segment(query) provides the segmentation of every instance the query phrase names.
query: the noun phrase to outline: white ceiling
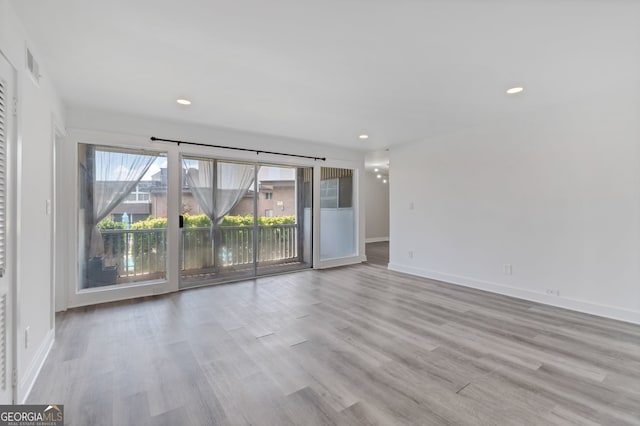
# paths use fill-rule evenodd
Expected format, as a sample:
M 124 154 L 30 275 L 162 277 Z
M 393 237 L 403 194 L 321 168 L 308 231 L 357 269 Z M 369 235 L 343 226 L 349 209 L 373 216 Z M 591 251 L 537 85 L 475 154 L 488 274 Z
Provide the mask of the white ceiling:
M 215 0 L 120 0 L 98 1 L 76 0 L 12 0 L 13 5 L 40 51 L 40 60 L 68 105 L 98 108 L 305 139 L 371 150 L 502 119 L 607 90 L 621 90 L 640 75 L 640 1 L 608 0 L 450 0 L 446 1 L 406 0 Z M 525 84 L 526 92 L 513 98 L 504 94 L 505 89 L 516 84 Z M 178 107 L 174 99 L 185 96 L 193 101 L 192 107 Z M 371 136 L 365 142 L 356 137 L 363 131 Z

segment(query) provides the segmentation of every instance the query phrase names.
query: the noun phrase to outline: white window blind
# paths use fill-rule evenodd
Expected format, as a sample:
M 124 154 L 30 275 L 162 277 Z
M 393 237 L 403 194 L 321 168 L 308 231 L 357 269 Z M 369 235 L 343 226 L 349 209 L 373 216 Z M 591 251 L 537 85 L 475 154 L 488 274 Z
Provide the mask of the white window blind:
M 6 147 L 8 130 L 7 127 L 7 116 L 10 114 L 7 99 L 7 90 L 6 83 L 0 79 L 0 277 L 4 275 L 5 268 L 6 250 L 6 196 L 7 192 L 6 183 Z
M 7 325 L 7 294 L 5 293 L 0 296 L 0 390 L 4 391 L 7 387 Z

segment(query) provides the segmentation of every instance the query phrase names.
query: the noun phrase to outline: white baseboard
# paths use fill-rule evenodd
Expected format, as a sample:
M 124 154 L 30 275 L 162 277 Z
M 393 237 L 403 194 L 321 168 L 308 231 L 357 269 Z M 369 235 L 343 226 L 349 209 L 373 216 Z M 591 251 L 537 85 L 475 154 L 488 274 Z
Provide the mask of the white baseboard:
M 387 242 L 389 241 L 389 237 L 388 236 L 386 237 L 379 237 L 367 238 L 365 239 L 365 243 L 382 242 Z
M 444 273 L 414 267 L 395 263 L 389 263 L 388 268 L 390 270 L 409 274 L 463 286 L 487 291 L 526 300 L 594 315 L 623 321 L 636 324 L 640 324 L 640 312 L 584 301 L 549 295 L 542 293 L 485 281 Z
M 44 364 L 53 345 L 55 336 L 55 329 L 51 329 L 47 334 L 44 340 L 36 352 L 35 356 L 30 364 L 21 376 L 18 384 L 17 395 L 17 400 L 19 404 L 24 404 L 27 399 L 36 380 Z
M 314 269 L 323 269 L 344 266 L 362 263 L 366 261 L 366 255 L 362 255 L 360 256 L 356 256 L 341 258 L 329 259 L 321 260 L 318 264 L 314 266 Z

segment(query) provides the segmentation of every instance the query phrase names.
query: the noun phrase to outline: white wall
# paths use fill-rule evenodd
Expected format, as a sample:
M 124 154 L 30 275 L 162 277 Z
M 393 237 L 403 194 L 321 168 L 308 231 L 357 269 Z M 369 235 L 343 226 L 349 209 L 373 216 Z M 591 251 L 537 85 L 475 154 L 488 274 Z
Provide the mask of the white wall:
M 46 214 L 45 207 L 46 200 L 53 200 L 52 176 L 53 170 L 53 134 L 54 124 L 63 129 L 63 108 L 40 60 L 42 76 L 39 85 L 35 84 L 25 70 L 25 48 L 28 44 L 37 59 L 41 59 L 36 46 L 30 43 L 8 0 L 0 0 L 0 49 L 17 71 L 19 107 L 18 111 L 17 182 L 18 203 L 17 208 L 17 301 L 17 344 L 18 396 L 20 402 L 31 385 L 53 339 L 52 316 L 52 238 L 53 234 L 52 217 Z M 25 348 L 25 330 L 29 328 L 28 346 Z
M 155 136 L 160 138 L 195 141 L 208 144 L 215 144 L 254 149 L 259 149 L 311 156 L 326 157 L 330 160 L 341 159 L 339 160 L 362 162 L 364 157 L 364 152 L 333 146 L 288 138 L 217 127 L 213 127 L 188 123 L 188 117 L 182 109 L 176 107 L 176 121 L 155 119 L 151 117 L 143 117 L 119 112 L 105 111 L 88 108 L 71 107 L 67 112 L 67 124 L 69 128 L 93 130 L 119 133 L 125 135 L 137 135 L 146 137 Z M 277 161 L 281 161 L 287 157 L 271 157 L 264 155 L 258 158 L 255 153 L 248 153 L 254 160 L 268 158 Z M 234 151 L 224 151 L 228 155 Z M 326 166 L 328 163 L 317 163 Z
M 76 248 L 77 235 L 76 216 L 77 187 L 76 180 L 77 142 L 139 147 L 167 151 L 170 167 L 178 178 L 178 151 L 183 149 L 185 153 L 215 156 L 219 158 L 312 166 L 341 167 L 355 169 L 357 177 L 364 168 L 364 152 L 287 138 L 164 120 L 85 108 L 70 108 L 67 112 L 68 135 L 62 156 L 60 180 L 65 188 L 72 188 L 64 193 L 66 200 L 60 204 L 61 213 L 68 221 L 60 232 L 68 238 L 70 256 L 67 260 L 68 275 L 64 288 L 58 288 L 59 293 L 66 292 L 66 297 L 56 307 L 59 311 L 70 307 L 178 290 L 177 275 L 172 275 L 172 256 L 170 253 L 168 281 L 152 288 L 142 286 L 90 293 L 75 294 Z M 364 209 L 358 207 L 355 214 L 360 218 L 357 232 L 358 254 L 349 258 L 320 260 L 320 231 L 314 221 L 314 267 L 326 267 L 359 262 L 364 259 Z M 149 136 L 180 140 L 321 157 L 327 157 L 326 162 L 263 154 L 189 146 L 149 141 Z M 178 216 L 177 201 L 172 202 L 172 196 L 177 200 L 179 189 L 176 185 L 175 195 L 169 187 L 169 207 L 176 208 L 174 212 L 169 211 L 168 238 L 178 239 L 177 223 L 171 219 Z M 364 204 L 364 191 L 358 191 L 356 186 L 356 195 L 360 206 Z M 314 200 L 319 200 L 319 187 L 314 189 Z M 313 212 L 319 218 L 319 201 Z M 315 177 L 319 180 L 319 167 L 316 167 Z M 175 254 L 175 270 L 179 263 Z M 177 167 L 171 167 L 172 160 Z
M 397 270 L 583 311 L 640 323 L 640 119 L 640 87 L 631 83 L 628 92 L 605 94 L 529 114 L 523 110 L 501 122 L 421 142 L 395 147 L 390 151 L 394 168 L 391 192 L 391 233 L 390 268 Z M 545 289 L 559 289 L 559 297 L 545 294 Z M 504 264 L 512 265 L 512 275 L 505 275 Z
M 389 184 L 382 183 L 382 180 L 377 178 L 375 173 L 368 171 L 365 174 L 364 185 L 366 204 L 366 241 L 381 241 L 389 238 Z

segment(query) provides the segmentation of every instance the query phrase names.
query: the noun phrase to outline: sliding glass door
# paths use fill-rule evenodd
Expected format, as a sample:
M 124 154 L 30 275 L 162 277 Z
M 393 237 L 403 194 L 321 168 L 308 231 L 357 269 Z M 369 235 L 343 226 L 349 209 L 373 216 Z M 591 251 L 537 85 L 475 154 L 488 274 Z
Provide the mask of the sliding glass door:
M 253 277 L 259 274 L 273 273 L 311 266 L 311 169 L 226 161 L 203 157 L 184 156 L 182 160 L 181 229 L 181 255 L 180 288 L 215 282 L 220 282 Z
M 257 227 L 257 274 L 267 274 L 310 267 L 312 263 L 311 237 L 312 223 L 312 168 L 301 168 L 278 166 L 261 166 L 258 173 L 256 207 L 258 220 Z
M 250 277 L 254 275 L 253 242 L 254 225 L 253 208 L 255 169 L 254 164 L 226 162 L 207 158 L 183 157 L 181 216 L 182 251 L 181 262 L 181 286 L 186 287 L 208 282 Z

